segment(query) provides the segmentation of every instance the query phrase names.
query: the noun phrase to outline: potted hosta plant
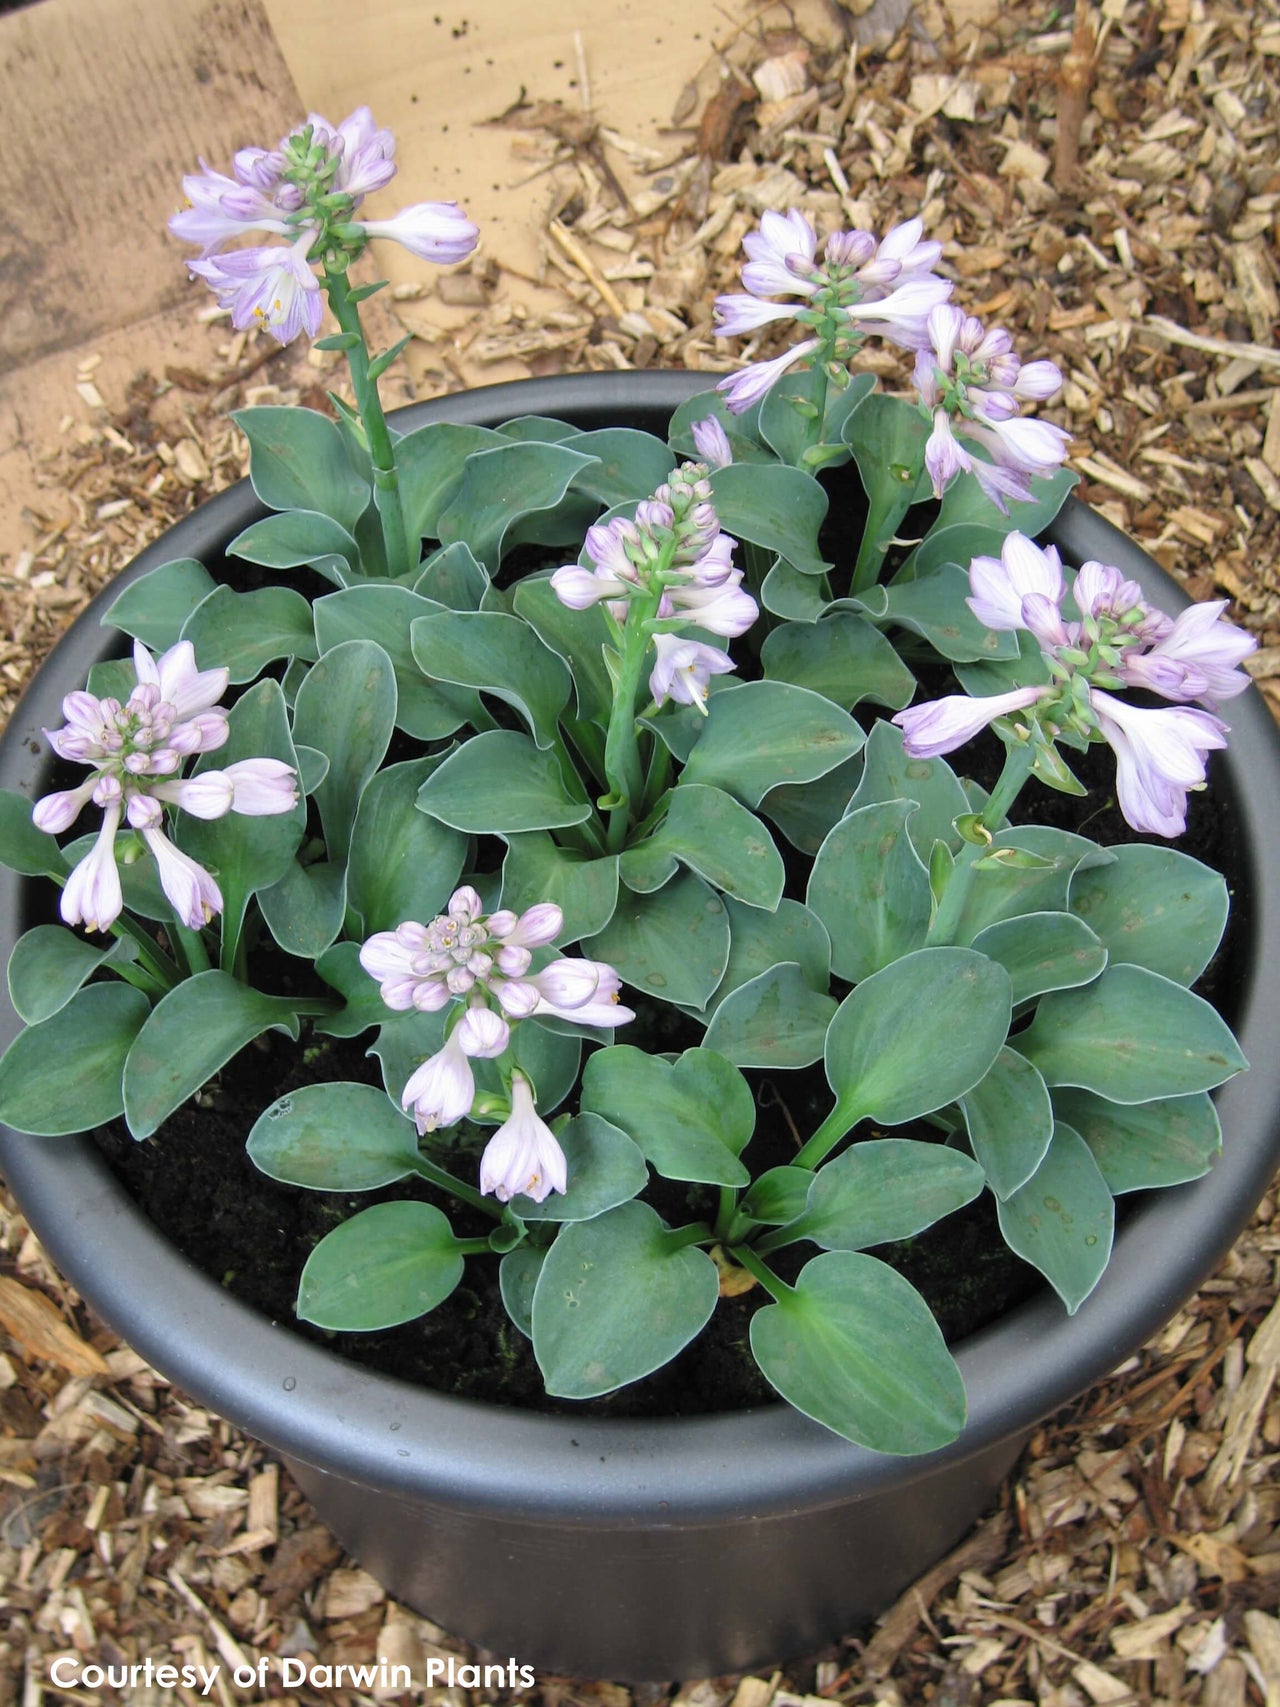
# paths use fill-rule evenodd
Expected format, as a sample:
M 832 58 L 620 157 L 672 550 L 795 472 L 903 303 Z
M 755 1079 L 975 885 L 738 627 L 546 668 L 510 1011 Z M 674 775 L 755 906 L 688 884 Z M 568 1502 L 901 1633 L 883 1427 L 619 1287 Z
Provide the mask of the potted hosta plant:
M 1275 1052 L 1237 1080 L 1277 979 L 1276 900 L 1261 857 L 1280 798 L 1274 737 L 1239 665 L 1254 643 L 1213 605 L 1189 606 L 1133 546 L 1069 499 L 1065 434 L 1020 411 L 1057 390 L 1059 372 L 960 312 L 918 222 L 818 239 L 801 214 L 767 215 L 746 241 L 745 293 L 717 304 L 726 336 L 792 317 L 807 335 L 706 393 L 690 375 L 612 376 L 493 389 L 385 418 L 376 383 L 395 352 L 370 355 L 348 269 L 375 235 L 441 263 L 465 258 L 478 234 L 454 204 L 426 204 L 379 222 L 356 214 L 393 173 L 392 140 L 363 110 L 186 180 L 191 206 L 171 223 L 237 325 L 315 335 L 327 294 L 357 406 L 243 411 L 251 477 L 143 554 L 46 664 L 5 741 L 0 815 L 13 1037 L 0 1063 L 5 1168 L 33 1225 L 91 1302 L 166 1373 L 287 1454 L 324 1516 L 389 1587 L 460 1633 L 531 1662 L 639 1678 L 722 1670 L 813 1645 L 881 1607 L 980 1511 L 1037 1418 L 1117 1362 L 1181 1301 L 1246 1218 L 1275 1158 Z M 193 1271 L 105 1169 L 93 1132 L 150 1145 L 214 1085 L 264 1181 L 341 1206 L 297 1260 L 298 1337 Z M 415 1389 L 315 1343 L 438 1321 L 464 1295 L 500 1316 L 502 1362 L 540 1377 L 533 1413 Z M 912 1274 L 938 1228 L 981 1214 L 982 1260 L 1005 1249 L 1046 1283 L 1008 1314 L 991 1300 L 954 1351 Z M 668 1420 L 629 1419 L 616 1402 L 725 1325 L 748 1410 Z M 1208 782 L 1246 925 L 1222 954 L 1229 882 L 1172 844 Z M 868 336 L 916 351 L 914 397 L 885 396 L 856 366 Z M 952 1258 L 951 1287 L 974 1292 L 971 1242 Z M 1117 1229 L 1116 1197 L 1165 1188 Z M 1216 1003 L 1191 989 L 1213 963 Z M 252 227 L 279 241 L 227 248 Z

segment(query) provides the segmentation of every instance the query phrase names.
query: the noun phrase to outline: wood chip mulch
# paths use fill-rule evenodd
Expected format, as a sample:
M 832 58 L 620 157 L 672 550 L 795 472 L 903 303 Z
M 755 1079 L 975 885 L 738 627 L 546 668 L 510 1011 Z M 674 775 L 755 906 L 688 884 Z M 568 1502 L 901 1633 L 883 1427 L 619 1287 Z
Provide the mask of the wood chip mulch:
M 763 8 L 744 14 L 685 92 L 660 159 L 590 115 L 536 103 L 508 115 L 519 173 L 546 177 L 545 272 L 564 300 L 551 317 L 516 313 L 511 281 L 489 260 L 439 282 L 443 296 L 476 309 L 461 331 L 414 344 L 392 401 L 483 381 L 493 362 L 517 357 L 530 372 L 655 365 L 728 368 L 731 355 L 770 355 L 784 340 L 729 351 L 711 335 L 710 296 L 736 286 L 740 239 L 764 207 L 802 206 L 819 224 L 880 227 L 921 210 L 972 310 L 1015 329 L 1025 355 L 1052 355 L 1068 374 L 1064 396 L 1047 414 L 1074 432 L 1083 494 L 1145 544 L 1198 597 L 1226 596 L 1261 642 L 1253 673 L 1280 710 L 1280 348 L 1276 344 L 1280 170 L 1277 137 L 1280 0 L 1105 0 L 1072 16 L 1045 0 L 992 14 L 982 0 L 830 2 L 816 23 Z M 1117 1707 L 1148 1702 L 1248 1707 L 1280 1705 L 1280 1233 L 1274 1191 L 1219 1272 L 1138 1357 L 1038 1432 L 996 1512 L 872 1629 L 769 1675 L 638 1688 L 545 1676 L 524 1699 L 618 1707 L 811 1707 L 830 1701 L 904 1707 Z M 336 1665 L 471 1655 L 460 1642 L 399 1606 L 338 1550 L 266 1451 L 180 1396 L 96 1322 L 57 1276 L 7 1199 L 0 1210 L 0 1603 L 0 1707 L 62 1699 L 47 1670 L 59 1653 L 100 1664 L 221 1662 L 213 1699 L 353 1703 L 383 1698 L 353 1690 L 235 1690 L 230 1671 L 272 1654 Z M 123 406 L 106 408 L 86 359 L 29 509 L 48 523 L 32 549 L 0 570 L 0 715 L 87 597 L 162 528 L 243 472 L 243 446 L 225 412 L 246 403 L 300 400 L 320 408 L 337 372 L 330 357 L 248 341 L 207 313 L 209 357 L 201 370 L 139 376 Z M 197 1693 L 153 1688 L 72 1692 L 75 1701 L 196 1702 Z M 510 1693 L 456 1688 L 411 1691 L 453 1707 Z M 415 291 L 391 305 L 412 326 Z M 889 356 L 885 384 L 905 383 Z

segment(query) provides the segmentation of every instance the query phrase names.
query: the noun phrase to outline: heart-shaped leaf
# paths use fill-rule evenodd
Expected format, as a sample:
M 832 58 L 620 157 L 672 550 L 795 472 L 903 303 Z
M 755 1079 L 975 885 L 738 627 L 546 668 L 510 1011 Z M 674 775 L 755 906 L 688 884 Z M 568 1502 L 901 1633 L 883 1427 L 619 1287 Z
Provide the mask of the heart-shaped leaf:
M 829 506 L 825 491 L 810 475 L 795 467 L 737 463 L 711 472 L 712 501 L 723 529 L 733 536 L 777 553 L 803 574 L 822 575 L 828 566 L 821 554 L 817 539 Z
M 667 817 L 653 838 L 653 845 L 682 863 L 725 893 L 750 906 L 771 911 L 778 906 L 786 877 L 782 859 L 762 820 L 721 789 L 684 781 L 670 793 Z
M 493 430 L 464 423 L 434 422 L 396 439 L 395 454 L 405 524 L 410 538 L 439 537 L 439 519 L 459 488 L 467 458 L 474 452 L 502 445 L 502 436 Z
M 443 910 L 463 868 L 468 848 L 468 838 L 417 809 L 418 792 L 439 761 L 429 758 L 394 764 L 375 774 L 361 797 L 352 834 L 347 877 L 346 902 L 360 917 L 364 934 L 393 929 L 405 921 L 425 922 Z
M 311 662 L 318 656 L 311 604 L 294 590 L 279 585 L 238 594 L 226 585 L 215 586 L 182 624 L 181 637 L 194 645 L 197 665 L 203 669 L 227 665 L 232 683 L 253 681 L 267 665 L 279 659 L 296 657 Z
M 967 945 L 992 924 L 1027 913 L 1066 911 L 1068 890 L 1074 873 L 1083 866 L 1108 864 L 1112 854 L 1083 837 L 1046 825 L 1020 825 L 996 832 L 987 850 L 965 843 L 958 860 L 973 868 L 958 918 L 951 923 L 949 940 Z M 940 910 L 938 923 L 946 914 Z
M 756 681 L 711 696 L 701 735 L 692 750 L 682 780 L 685 785 L 696 782 L 723 788 L 751 807 L 757 807 L 766 792 L 779 784 L 808 782 L 821 777 L 861 749 L 865 737 L 850 715 L 820 695 L 784 682 Z
M 520 912 L 540 902 L 551 902 L 561 906 L 565 923 L 557 942 L 562 946 L 601 932 L 612 917 L 618 898 L 618 856 L 591 859 L 558 846 L 547 832 L 536 830 L 507 836 L 508 851 L 503 864 L 501 907 Z
M 572 482 L 593 460 L 561 444 L 509 441 L 496 448 L 475 451 L 465 461 L 460 482 L 447 508 L 439 516 L 436 530 L 442 543 L 465 540 L 480 563 L 493 573 L 501 559 L 504 539 L 516 523 L 532 513 L 553 509 L 565 495 Z
M 567 1188 L 564 1194 L 552 1192 L 540 1204 L 517 1194 L 511 1201 L 512 1210 L 525 1222 L 585 1222 L 635 1197 L 648 1184 L 649 1176 L 642 1151 L 623 1131 L 594 1112 L 583 1112 L 567 1122 L 555 1135 L 566 1158 Z
M 275 511 L 320 511 L 351 531 L 371 501 L 371 486 L 353 469 L 339 425 L 320 412 L 294 405 L 254 407 L 233 412 L 233 418 L 250 442 L 250 482 L 261 501 Z
M 966 1410 L 962 1378 L 922 1297 L 902 1276 L 879 1260 L 860 1253 L 833 1250 L 811 1260 L 801 1272 L 797 1284 L 780 1302 L 758 1310 L 751 1320 L 750 1341 L 759 1366 L 772 1385 L 797 1409 L 845 1438 L 877 1451 L 903 1455 L 933 1451 L 954 1439 L 964 1425 Z
M 683 873 L 652 894 L 619 893 L 618 907 L 606 928 L 583 944 L 587 954 L 616 968 L 625 983 L 669 1002 L 700 1010 L 721 981 L 729 957 L 729 927 L 724 905 L 709 885 L 692 873 Z
M 909 704 L 915 689 L 915 679 L 887 638 L 864 615 L 844 610 L 819 621 L 785 622 L 768 633 L 761 651 L 761 664 L 766 678 L 789 682 L 820 694 L 849 711 L 866 698 L 898 710 Z
M 1015 1005 L 1048 991 L 1077 987 L 1093 981 L 1108 963 L 1107 950 L 1081 918 L 1066 912 L 1030 912 L 992 925 L 975 936 L 972 947 L 1005 965 L 1011 977 Z
M 201 602 L 216 590 L 217 584 L 197 559 L 185 558 L 163 564 L 132 582 L 112 602 L 101 619 L 103 625 L 120 629 L 134 637 L 155 652 L 165 651 L 181 637 L 184 625 Z M 220 657 L 214 662 L 227 664 L 229 657 Z
M 26 932 L 13 947 L 8 966 L 8 987 L 14 1010 L 27 1025 L 38 1025 L 63 1008 L 99 967 L 114 962 L 128 962 L 136 957 L 136 950 L 128 938 L 110 939 L 100 948 L 85 941 L 63 926 L 45 923 Z
M 576 452 L 598 459 L 598 466 L 588 466 L 579 473 L 574 482 L 575 489 L 588 493 L 608 506 L 645 499 L 667 480 L 676 460 L 665 442 L 648 433 L 625 427 L 612 427 L 574 435 L 572 447 Z
M 396 726 L 420 740 L 442 739 L 480 716 L 480 700 L 475 692 L 426 679 L 415 658 L 411 633 L 417 620 L 438 610 L 432 601 L 397 585 L 381 583 L 354 587 L 316 600 L 313 608 L 315 629 L 321 652 L 326 654 L 347 641 L 375 642 L 388 655 L 396 675 Z
M 549 1396 L 581 1399 L 598 1396 L 642 1378 L 674 1357 L 705 1326 L 716 1306 L 719 1286 L 718 1270 L 705 1252 L 691 1245 L 680 1246 L 652 1208 L 630 1201 L 594 1219 L 569 1225 L 562 1231 L 544 1260 L 534 1293 L 532 1313 L 533 1345 Z
M 267 567 L 281 570 L 310 565 L 330 579 L 338 579 L 330 560 L 336 558 L 354 570 L 360 569 L 360 553 L 355 539 L 348 530 L 328 516 L 315 511 L 294 510 L 271 515 L 247 527 L 226 546 L 227 554 Z
M 740 1212 L 763 1224 L 786 1224 L 796 1219 L 805 1210 L 809 1190 L 815 1176 L 810 1169 L 783 1165 L 768 1170 L 754 1181 L 739 1203 Z
M 208 970 L 178 985 L 151 1011 L 129 1051 L 124 1070 L 124 1112 L 132 1135 L 139 1140 L 151 1136 L 185 1100 L 196 1092 L 247 1043 L 267 1029 L 277 1029 L 297 1040 L 300 1023 L 289 999 L 261 994 L 219 970 Z M 69 1015 L 75 1004 L 62 1011 Z
M 489 577 L 464 542 L 456 542 L 433 553 L 420 568 L 412 584 L 412 591 L 448 609 L 466 611 L 479 610 L 490 585 Z
M 338 863 L 346 859 L 355 814 L 364 788 L 382 762 L 396 725 L 397 705 L 396 679 L 391 659 L 382 647 L 367 639 L 352 639 L 329 649 L 311 669 L 299 690 L 294 711 L 294 739 L 325 753 L 330 767 L 314 798 L 321 814 L 330 859 Z
M 943 657 L 960 662 L 1015 657 L 1019 649 L 1015 634 L 987 629 L 973 614 L 967 603 L 971 588 L 967 571 L 954 564 L 944 564 L 938 569 L 915 580 L 869 588 L 854 602 L 878 624 L 902 627 L 925 638 Z
M 758 810 L 772 821 L 792 845 L 809 855 L 816 855 L 826 837 L 849 809 L 863 770 L 861 758 L 854 755 L 814 782 L 797 785 L 784 785 L 770 789 L 760 802 Z
M 499 1283 L 502 1300 L 514 1325 L 525 1338 L 532 1339 L 532 1304 L 537 1282 L 546 1254 L 546 1249 L 523 1244 L 503 1256 L 499 1265 Z
M 970 949 L 919 949 L 864 980 L 842 1003 L 827 1033 L 826 1070 L 846 1132 L 861 1118 L 872 1118 L 882 1125 L 896 1125 L 929 1113 L 964 1095 L 985 1076 L 1005 1041 L 1011 1014 L 1011 986 L 1005 968 Z
M 603 614 L 597 605 L 578 612 L 562 604 L 547 578 L 523 578 L 514 589 L 513 603 L 516 614 L 533 628 L 545 646 L 566 662 L 571 672 L 579 717 L 607 726 L 613 700 L 612 684 L 604 660 L 603 647 L 611 642 Z
M 838 1006 L 834 998 L 811 988 L 799 964 L 788 962 L 771 968 L 733 990 L 718 1004 L 704 1040 L 705 1048 L 718 1052 L 738 1067 L 797 1068 L 809 1065 L 823 1057 L 827 1029 Z
M 441 764 L 419 789 L 417 808 L 449 826 L 468 833 L 501 835 L 573 825 L 590 818 L 591 809 L 575 776 L 565 774 L 554 753 L 539 749 L 530 737 L 511 730 L 490 730 L 469 739 Z
M 276 885 L 259 892 L 258 902 L 265 921 L 275 941 L 285 952 L 312 961 L 330 947 L 341 932 L 346 912 L 346 866 L 328 861 L 317 861 L 305 866 L 294 860 Z
M 412 626 L 412 651 L 419 669 L 431 679 L 491 693 L 518 711 L 539 746 L 547 749 L 556 743 L 558 718 L 570 698 L 572 679 L 564 661 L 529 632 L 529 625 L 517 617 L 493 612 L 447 612 L 421 616 Z
M 454 1291 L 463 1274 L 464 1260 L 446 1216 L 436 1207 L 418 1201 L 376 1204 L 335 1228 L 316 1245 L 302 1272 L 296 1309 L 301 1319 L 333 1331 L 371 1331 L 409 1321 L 432 1310 Z
M 799 964 L 805 983 L 813 991 L 825 996 L 830 984 L 830 942 L 823 923 L 803 904 L 784 898 L 772 914 L 726 897 L 725 906 L 730 926 L 730 948 L 728 965 L 707 1009 L 709 1015 L 730 993 L 770 969 L 787 961 Z
M 33 802 L 26 795 L 8 789 L 0 791 L 0 863 L 23 875 L 36 876 L 65 875 L 69 864 L 53 836 L 38 829 L 32 819 Z
M 878 720 L 868 736 L 861 779 L 849 803 L 850 811 L 895 800 L 915 800 L 920 810 L 908 820 L 908 833 L 922 861 L 927 864 L 934 842 L 939 840 L 958 850 L 962 840 L 954 827 L 955 819 L 973 809 L 957 776 L 943 759 L 917 759 L 904 754 L 902 731 L 888 721 Z
M 982 1168 L 971 1158 L 943 1144 L 900 1139 L 857 1142 L 815 1173 L 802 1215 L 785 1230 L 792 1240 L 806 1238 L 829 1250 L 858 1250 L 911 1237 L 975 1199 L 986 1184 Z
M 624 1130 L 635 1142 L 655 1169 L 666 1178 L 733 1186 L 747 1185 L 750 1176 L 738 1157 L 754 1131 L 755 1106 L 749 1085 L 728 1061 L 708 1049 L 688 1049 L 674 1064 L 626 1044 L 599 1051 L 589 1059 L 583 1076 L 582 1105 Z

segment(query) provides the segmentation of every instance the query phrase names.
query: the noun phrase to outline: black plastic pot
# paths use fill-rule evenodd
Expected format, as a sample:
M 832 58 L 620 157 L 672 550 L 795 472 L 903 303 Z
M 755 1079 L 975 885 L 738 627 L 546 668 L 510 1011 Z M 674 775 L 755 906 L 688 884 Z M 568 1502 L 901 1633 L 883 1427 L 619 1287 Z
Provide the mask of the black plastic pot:
M 0 1161 L 25 1215 L 59 1266 L 108 1323 L 181 1388 L 283 1454 L 333 1532 L 394 1595 L 503 1658 L 582 1675 L 658 1680 L 724 1673 L 817 1648 L 869 1620 L 954 1543 L 991 1502 L 1034 1423 L 1113 1369 L 1159 1327 L 1210 1272 L 1246 1222 L 1279 1157 L 1280 1059 L 1272 1034 L 1280 1002 L 1280 740 L 1261 699 L 1253 692 L 1231 704 L 1232 748 L 1216 773 L 1240 826 L 1246 873 L 1234 899 L 1247 939 L 1237 959 L 1239 1038 L 1254 1067 L 1219 1093 L 1225 1152 L 1205 1179 L 1146 1198 L 1126 1219 L 1104 1282 L 1074 1320 L 1047 1291 L 957 1348 L 971 1411 L 961 1439 L 928 1459 L 894 1459 L 859 1450 L 780 1404 L 753 1412 L 669 1422 L 579 1420 L 478 1406 L 373 1375 L 303 1341 L 230 1298 L 179 1255 L 123 1194 L 88 1140 L 0 1136 Z M 58 702 L 120 638 L 96 621 L 121 584 L 178 555 L 216 559 L 227 539 L 261 512 L 246 482 L 206 504 L 142 555 L 75 625 L 30 689 L 0 747 L 0 785 L 38 796 L 50 767 L 39 731 L 58 722 Z M 442 418 L 491 424 L 525 412 L 568 417 L 584 427 L 624 423 L 662 431 L 671 409 L 707 382 L 695 374 L 589 375 L 495 387 L 414 407 L 397 419 L 403 428 Z M 1169 608 L 1187 602 L 1156 565 L 1105 521 L 1071 500 L 1049 535 L 1075 563 L 1092 556 L 1117 564 Z M 28 923 L 29 882 L 0 872 L 0 953 Z M 17 1020 L 0 1018 L 0 1043 L 7 1044 Z

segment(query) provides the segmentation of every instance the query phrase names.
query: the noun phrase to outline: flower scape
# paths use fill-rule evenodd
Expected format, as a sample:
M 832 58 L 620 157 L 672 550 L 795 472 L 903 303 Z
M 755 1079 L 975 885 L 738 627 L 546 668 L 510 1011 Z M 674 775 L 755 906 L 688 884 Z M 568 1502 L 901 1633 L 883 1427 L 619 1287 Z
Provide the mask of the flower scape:
M 423 203 L 380 221 L 359 214 L 395 174 L 393 139 L 363 107 L 335 127 L 315 115 L 272 149 L 242 149 L 229 177 L 202 165 L 170 227 L 236 327 L 315 338 L 327 300 L 357 405 L 241 411 L 260 515 L 209 565 L 181 559 L 127 580 L 103 619 L 133 645 L 66 692 L 49 793 L 0 801 L 0 856 L 59 887 L 58 913 L 20 938 L 8 974 L 24 1030 L 0 1061 L 0 1118 L 50 1136 L 121 1120 L 142 1141 L 262 1034 L 367 1042 L 382 1084 L 318 1078 L 264 1109 L 246 1139 L 259 1170 L 297 1188 L 347 1193 L 425 1181 L 430 1196 L 376 1202 L 327 1232 L 305 1261 L 296 1308 L 318 1328 L 359 1333 L 415 1320 L 446 1300 L 471 1261 L 499 1262 L 502 1301 L 555 1398 L 592 1399 L 642 1379 L 684 1350 L 727 1296 L 755 1292 L 749 1350 L 777 1393 L 828 1429 L 884 1453 L 928 1452 L 955 1438 L 966 1418 L 961 1376 L 927 1303 L 900 1271 L 876 1254 L 990 1194 L 1000 1238 L 1077 1310 L 1107 1267 L 1118 1194 L 1196 1178 L 1221 1146 L 1211 1091 L 1246 1065 L 1223 1019 L 1192 987 L 1217 951 L 1229 905 L 1223 877 L 1171 847 L 1228 731 L 1252 641 L 1212 603 L 1167 613 L 1112 563 L 1070 564 L 1040 538 L 1070 494 L 1066 435 L 1033 415 L 1062 376 L 959 308 L 920 220 L 820 237 L 800 212 L 768 212 L 745 241 L 744 290 L 716 303 L 726 339 L 793 319 L 798 341 L 682 404 L 667 436 L 524 417 L 492 429 L 439 419 L 403 432 L 383 414 L 376 383 L 397 351 L 369 351 L 349 270 L 377 238 L 441 265 L 465 259 L 480 236 L 456 203 Z M 913 393 L 886 395 L 857 363 L 869 338 L 913 353 Z M 783 1159 L 753 1142 L 764 1084 L 796 1134 Z M 1045 789 L 1065 797 L 1078 830 L 1017 815 Z M 1114 805 L 1131 833 L 1105 847 L 1081 831 Z M 945 762 L 981 735 L 968 771 Z

